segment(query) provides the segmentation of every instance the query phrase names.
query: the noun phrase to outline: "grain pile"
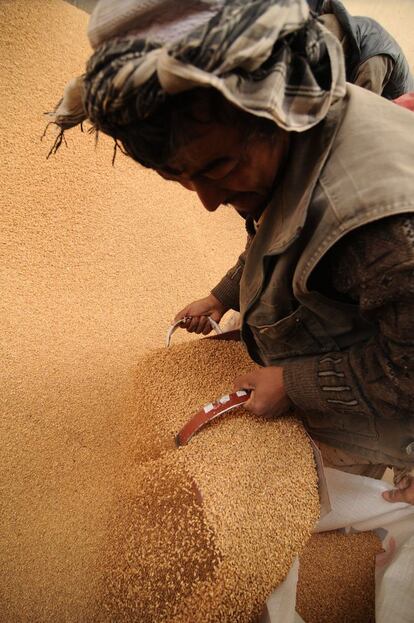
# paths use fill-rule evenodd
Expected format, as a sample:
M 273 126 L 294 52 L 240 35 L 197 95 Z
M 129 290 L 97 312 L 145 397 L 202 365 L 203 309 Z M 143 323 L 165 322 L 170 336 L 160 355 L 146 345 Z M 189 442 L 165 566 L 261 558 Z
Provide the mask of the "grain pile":
M 149 443 L 151 457 L 144 465 L 131 466 L 128 489 L 123 485 L 108 532 L 109 540 L 103 560 L 102 600 L 99 605 L 100 620 L 130 623 L 139 619 L 143 623 L 251 622 L 258 616 L 268 595 L 285 577 L 295 555 L 303 549 L 318 518 L 319 506 L 316 475 L 311 447 L 301 425 L 292 417 L 269 421 L 254 418 L 242 409 L 211 424 L 196 435 L 187 446 L 173 450 L 173 437 L 197 408 L 231 389 L 235 371 L 252 367 L 240 343 L 201 340 L 162 351 L 154 351 L 140 362 L 138 380 L 143 402 L 138 406 L 135 434 L 131 445 Z
M 333 531 L 313 535 L 300 557 L 299 579 L 297 595 L 297 610 L 306 623 L 375 623 L 375 555 L 381 551 L 381 541 L 372 531 L 348 535 Z
M 204 295 L 234 262 L 244 244 L 245 232 L 238 216 L 228 207 L 212 215 L 202 208 L 196 195 L 164 180 L 118 153 L 112 168 L 113 142 L 102 135 L 95 150 L 93 136 L 75 129 L 66 134 L 67 143 L 55 157 L 45 160 L 57 132 L 51 126 L 44 140 L 40 142 L 47 120 L 43 112 L 51 110 L 60 98 L 67 80 L 82 73 L 91 51 L 86 36 L 88 14 L 62 0 L 0 0 L 0 82 L 1 116 L 0 279 L 1 355 L 0 378 L 0 566 L 0 623 L 47 623 L 88 621 L 98 582 L 97 555 L 105 546 L 105 528 L 124 461 L 132 459 L 126 454 L 139 396 L 133 381 L 136 362 L 148 349 L 163 345 L 168 323 L 188 301 Z M 185 332 L 178 332 L 175 341 L 189 339 Z
M 140 406 L 139 421 L 135 422 L 139 430 L 139 438 L 132 440 L 141 460 L 156 458 L 163 452 L 175 446 L 174 437 L 195 411 L 212 400 L 231 391 L 236 375 L 247 373 L 256 367 L 238 342 L 213 339 L 199 341 L 192 347 L 186 344 L 154 350 L 141 359 L 137 369 L 136 380 L 137 393 L 140 397 Z M 146 421 L 148 426 L 142 426 Z M 155 420 L 157 425 L 152 425 Z

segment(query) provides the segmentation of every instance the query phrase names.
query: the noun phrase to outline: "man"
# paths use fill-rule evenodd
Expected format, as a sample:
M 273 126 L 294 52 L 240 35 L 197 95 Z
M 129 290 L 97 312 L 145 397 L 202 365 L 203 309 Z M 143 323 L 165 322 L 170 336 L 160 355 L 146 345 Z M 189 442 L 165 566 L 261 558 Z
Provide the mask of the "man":
M 320 14 L 321 21 L 340 41 L 343 48 L 345 59 L 347 80 L 389 99 L 395 99 L 403 94 L 414 90 L 414 80 L 407 61 L 401 48 L 392 36 L 377 22 L 372 18 L 351 16 L 340 0 L 326 0 L 317 9 Z
M 246 408 L 264 417 L 281 415 L 293 404 L 330 464 L 352 471 L 380 476 L 388 464 L 398 468 L 404 488 L 393 494 L 393 499 L 413 500 L 408 472 L 414 464 L 414 332 L 414 181 L 410 166 L 414 151 L 414 115 L 359 88 L 345 84 L 344 66 L 340 43 L 311 16 L 304 0 L 208 0 L 176 6 L 171 0 L 129 1 L 115 5 L 102 1 L 91 19 L 90 39 L 95 49 L 84 77 L 70 83 L 53 117 L 63 131 L 88 117 L 99 131 L 113 136 L 130 157 L 197 193 L 206 210 L 213 211 L 223 204 L 231 204 L 245 220 L 249 236 L 248 247 L 240 259 L 207 298 L 189 305 L 179 315 L 188 330 L 207 333 L 207 315 L 218 321 L 227 309 L 241 309 L 241 336 L 252 358 L 263 366 L 254 373 L 235 380 L 235 387 L 253 391 Z

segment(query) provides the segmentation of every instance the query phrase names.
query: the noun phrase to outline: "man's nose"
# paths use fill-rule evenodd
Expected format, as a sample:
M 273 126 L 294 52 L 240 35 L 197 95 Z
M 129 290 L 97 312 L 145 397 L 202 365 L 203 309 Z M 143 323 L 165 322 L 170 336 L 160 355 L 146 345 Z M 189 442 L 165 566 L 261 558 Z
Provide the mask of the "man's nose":
M 223 202 L 224 198 L 223 190 L 217 187 L 214 181 L 199 176 L 191 179 L 186 187 L 196 192 L 205 209 L 213 213 Z

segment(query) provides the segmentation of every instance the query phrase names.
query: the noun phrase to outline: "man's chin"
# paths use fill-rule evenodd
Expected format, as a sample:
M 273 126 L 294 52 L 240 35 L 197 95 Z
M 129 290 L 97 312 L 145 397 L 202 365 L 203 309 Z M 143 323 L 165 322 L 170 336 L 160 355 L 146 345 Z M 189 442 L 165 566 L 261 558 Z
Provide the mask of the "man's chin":
M 264 210 L 266 206 L 266 204 L 258 206 L 250 206 L 242 205 L 234 203 L 235 204 L 228 204 L 232 207 L 244 218 L 248 218 L 248 217 L 252 218 L 257 221 L 260 217 Z
M 231 199 L 228 204 L 232 207 L 244 218 L 252 217 L 253 219 L 258 220 L 266 207 L 268 202 L 264 197 L 256 193 L 241 193 L 238 195 Z

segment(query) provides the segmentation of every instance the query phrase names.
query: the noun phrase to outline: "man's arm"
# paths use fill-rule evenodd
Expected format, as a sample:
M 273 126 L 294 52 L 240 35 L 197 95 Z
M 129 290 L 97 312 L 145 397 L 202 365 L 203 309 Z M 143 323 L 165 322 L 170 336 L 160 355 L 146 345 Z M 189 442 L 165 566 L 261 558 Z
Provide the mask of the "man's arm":
M 353 78 L 352 82 L 359 86 L 377 94 L 381 95 L 385 87 L 389 80 L 394 68 L 394 62 L 392 58 L 385 54 L 376 54 L 359 65 Z M 349 53 L 349 44 L 348 37 L 342 25 L 335 14 L 327 12 L 319 16 L 319 19 L 328 30 L 337 37 L 342 46 L 346 63 Z M 329 4 L 324 9 L 330 11 Z
M 381 95 L 385 87 L 389 80 L 394 67 L 394 61 L 387 55 L 376 55 L 363 62 L 358 68 L 353 83 L 359 86 L 379 95 Z
M 285 389 L 292 402 L 303 410 L 334 413 L 344 411 L 349 414 L 355 412 L 356 419 L 362 411 L 373 417 L 393 418 L 399 416 L 413 417 L 414 389 L 414 215 L 390 217 L 363 227 L 344 238 L 334 250 L 333 284 L 336 290 L 349 296 L 358 303 L 362 314 L 377 325 L 378 331 L 375 337 L 366 342 L 342 351 L 291 361 L 284 366 L 284 377 Z

